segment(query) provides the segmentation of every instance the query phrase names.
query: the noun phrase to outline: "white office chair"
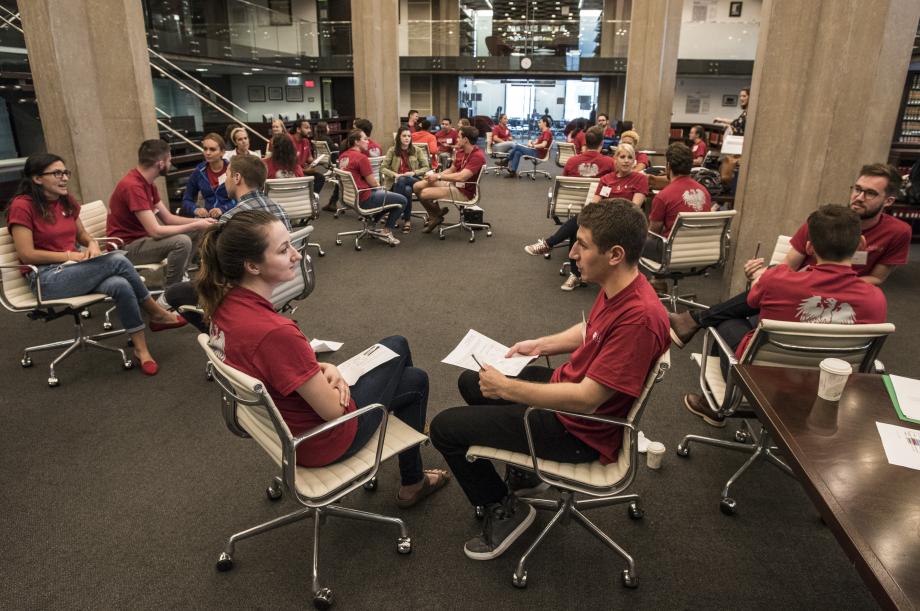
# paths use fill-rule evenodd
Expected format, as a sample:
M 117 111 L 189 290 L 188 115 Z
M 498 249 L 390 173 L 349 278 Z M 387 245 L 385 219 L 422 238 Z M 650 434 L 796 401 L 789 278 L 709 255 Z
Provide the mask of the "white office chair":
M 555 160 L 556 165 L 564 168 L 569 159 L 577 154 L 576 147 L 574 143 L 565 142 L 557 142 L 557 148 Z
M 455 197 L 456 189 L 463 185 L 463 183 L 451 183 L 449 188 L 450 198 L 435 200 L 435 204 L 440 208 L 444 204 L 451 204 L 457 209 L 459 216 L 459 222 L 439 229 L 439 239 L 444 240 L 446 232 L 456 229 L 469 231 L 471 235 L 469 242 L 475 242 L 475 229 L 485 229 L 488 237 L 492 237 L 492 225 L 486 221 L 481 223 L 468 221 L 466 217 L 467 211 L 478 208 L 482 210 L 478 205 L 481 200 L 481 180 L 486 168 L 482 168 L 475 180 L 476 190 L 474 197 L 469 200 L 463 200 Z
M 735 358 L 734 352 L 714 328 L 707 328 L 701 353 L 695 353 L 690 356 L 700 367 L 700 385 L 703 396 L 710 408 L 725 417 L 741 418 L 741 427 L 735 434 L 735 441 L 726 440 L 696 435 L 686 435 L 677 447 L 677 455 L 684 457 L 689 456 L 691 442 L 750 453 L 750 457 L 726 482 L 721 491 L 720 511 L 727 515 L 735 514 L 737 501 L 730 496 L 730 488 L 752 464 L 764 458 L 791 476 L 793 472 L 776 454 L 768 431 L 762 424 L 756 432 L 745 418 L 756 419 L 752 411 L 746 408 L 746 402 L 735 380 L 734 365 L 745 364 L 816 369 L 824 358 L 837 358 L 849 361 L 857 372 L 873 372 L 875 360 L 887 337 L 896 330 L 893 324 L 862 325 L 801 323 L 761 320 L 741 358 Z M 710 355 L 713 345 L 726 356 L 731 366 L 727 379 L 723 376 L 719 357 Z
M 509 153 L 495 151 L 493 147 L 493 135 L 491 131 L 486 133 L 486 148 L 485 152 L 486 156 L 496 161 L 496 162 L 507 159 Z M 500 174 L 504 167 L 503 165 L 495 164 L 497 165 L 487 166 L 483 171 L 493 171 L 496 175 Z
M 469 461 L 484 459 L 498 461 L 523 469 L 532 470 L 543 483 L 547 484 L 559 493 L 559 499 L 529 498 L 520 499 L 538 509 L 555 511 L 554 516 L 518 561 L 512 580 L 513 585 L 522 588 L 527 586 L 526 562 L 548 533 L 560 522 L 566 523 L 573 518 L 623 558 L 628 564 L 621 576 L 624 587 L 638 587 L 638 577 L 635 560 L 628 553 L 585 516 L 582 510 L 629 502 L 628 516 L 633 519 L 641 519 L 644 513 L 639 506 L 639 494 L 622 494 L 633 482 L 639 465 L 638 452 L 638 439 L 639 425 L 653 387 L 663 376 L 671 364 L 668 351 L 651 368 L 641 394 L 634 402 L 626 418 L 619 418 L 570 412 L 545 408 L 530 407 L 525 411 L 524 424 L 530 452 L 526 454 L 502 449 L 479 446 L 471 446 L 466 454 Z M 587 463 L 567 463 L 547 460 L 537 457 L 528 416 L 538 410 L 565 414 L 570 417 L 624 428 L 623 441 L 616 462 L 605 465 L 598 461 Z M 575 498 L 576 494 L 591 498 Z
M 596 191 L 598 183 L 596 178 L 556 176 L 550 189 L 547 194 L 547 217 L 553 220 L 556 225 L 561 225 L 565 220 L 578 215 Z M 568 239 L 555 246 L 555 248 L 568 248 L 570 245 Z M 551 258 L 551 250 L 543 255 L 547 260 Z M 564 273 L 565 265 L 560 272 Z
M 375 216 L 403 207 L 397 203 L 390 203 L 374 208 L 365 209 L 360 206 L 360 193 L 367 191 L 383 190 L 383 187 L 373 187 L 365 189 L 358 189 L 353 176 L 350 172 L 336 168 L 334 173 L 340 188 L 341 201 L 347 209 L 354 211 L 362 221 L 362 229 L 337 233 L 336 245 L 342 245 L 341 237 L 352 235 L 356 236 L 354 247 L 356 251 L 361 251 L 360 240 L 365 237 L 370 237 L 385 241 L 387 241 L 382 231 L 376 228 L 375 221 Z
M 552 179 L 552 175 L 548 172 L 544 170 L 539 170 L 538 166 L 543 164 L 547 160 L 549 156 L 547 151 L 547 158 L 541 158 L 536 155 L 522 155 L 520 159 L 523 162 L 530 162 L 533 167 L 528 170 L 518 171 L 517 175 L 519 179 L 524 176 L 528 176 L 532 180 L 536 180 L 536 176 L 540 175 L 544 176 L 548 179 Z
M 679 213 L 668 238 L 649 232 L 650 237 L 661 241 L 663 251 L 660 263 L 645 257 L 640 258 L 640 266 L 656 278 L 670 281 L 670 290 L 665 294 L 660 294 L 661 301 L 669 306 L 672 312 L 676 312 L 678 303 L 690 307 L 704 309 L 709 307 L 693 301 L 694 295 L 679 295 L 678 290 L 678 281 L 686 277 L 700 275 L 707 275 L 710 269 L 721 266 L 725 260 L 729 242 L 729 230 L 736 211 L 730 211 Z
M 49 365 L 48 385 L 53 388 L 60 384 L 54 367 L 78 349 L 88 347 L 119 353 L 123 369 L 131 369 L 134 363 L 122 349 L 104 344 L 98 340 L 123 334 L 124 328 L 93 335 L 86 334 L 80 313 L 86 308 L 105 301 L 109 296 L 100 293 L 50 300 L 43 299 L 40 282 L 36 279 L 37 292 L 33 294 L 21 270 L 24 266 L 36 273 L 38 267 L 31 265 L 25 266 L 20 264 L 9 229 L 4 227 L 0 229 L 0 303 L 11 312 L 24 313 L 32 320 L 50 321 L 63 316 L 72 316 L 74 323 L 74 338 L 25 348 L 20 363 L 25 368 L 33 365 L 31 353 L 59 348 L 66 348 Z
M 270 199 L 285 211 L 292 226 L 309 223 L 319 217 L 319 197 L 314 191 L 314 176 L 309 176 L 266 180 L 265 193 Z M 326 254 L 319 243 L 308 243 L 309 246 L 317 249 L 317 254 L 321 257 Z
M 197 339 L 208 360 L 208 370 L 221 388 L 222 410 L 225 422 L 230 431 L 241 437 L 251 437 L 265 450 L 276 464 L 276 474 L 266 492 L 269 499 L 275 501 L 286 495 L 300 506 L 297 510 L 232 535 L 216 564 L 217 571 L 225 572 L 232 569 L 235 546 L 239 541 L 306 518 L 313 518 L 312 588 L 314 607 L 327 610 L 333 603 L 334 595 L 331 589 L 322 585 L 319 573 L 319 552 L 320 530 L 327 517 L 339 517 L 395 525 L 400 531 L 396 547 L 399 554 L 410 554 L 412 545 L 407 526 L 401 519 L 344 507 L 338 502 L 349 494 L 374 480 L 381 462 L 405 450 L 424 442 L 427 438 L 396 418 L 391 418 L 383 404 L 373 404 L 332 420 L 294 437 L 261 381 L 225 364 L 208 344 L 209 335 L 201 334 Z M 377 432 L 364 448 L 351 458 L 322 467 L 308 468 L 296 464 L 296 448 L 304 442 L 373 410 L 382 411 L 382 421 Z

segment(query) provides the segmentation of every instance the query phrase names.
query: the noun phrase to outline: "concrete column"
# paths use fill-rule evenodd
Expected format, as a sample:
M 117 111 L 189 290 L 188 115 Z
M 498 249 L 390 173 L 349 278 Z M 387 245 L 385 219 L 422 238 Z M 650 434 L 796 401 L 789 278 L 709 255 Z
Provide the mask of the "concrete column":
M 432 0 L 432 20 L 434 21 L 432 29 L 432 55 L 438 57 L 455 57 L 459 54 L 460 40 L 460 13 L 458 0 Z
M 385 151 L 393 142 L 392 133 L 398 126 L 398 106 L 400 94 L 400 77 L 397 33 L 399 11 L 398 0 L 351 0 L 355 112 L 357 116 L 370 119 L 374 126 L 373 139 L 382 145 Z
M 627 57 L 627 48 L 630 16 L 632 11 L 632 0 L 604 0 L 601 27 L 601 36 L 600 57 Z
M 739 212 L 732 229 L 732 259 L 727 267 L 724 297 L 735 293 L 744 286 L 743 262 L 752 256 L 758 241 L 762 242 L 761 254 L 769 255 L 779 234 L 791 235 L 820 204 L 848 202 L 848 190 L 862 165 L 887 159 L 920 12 L 917 0 L 841 0 L 831 3 L 793 3 L 765 0 L 761 14 L 761 25 L 735 207 Z
M 37 99 L 48 150 L 63 157 L 76 175 L 71 181 L 71 190 L 80 201 L 107 200 L 116 184 L 128 170 L 136 165 L 137 149 L 141 141 L 157 137 L 151 76 L 148 62 L 146 37 L 141 5 L 135 0 L 31 0 L 20 7 Z
M 440 119 L 446 116 L 451 118 L 452 124 L 456 125 L 459 118 L 458 87 L 458 77 L 454 75 L 432 75 L 432 112 Z
M 669 141 L 669 133 L 675 84 L 683 0 L 644 0 L 633 4 L 632 9 L 627 62 L 625 119 L 632 121 L 641 138 L 640 148 L 665 151 Z

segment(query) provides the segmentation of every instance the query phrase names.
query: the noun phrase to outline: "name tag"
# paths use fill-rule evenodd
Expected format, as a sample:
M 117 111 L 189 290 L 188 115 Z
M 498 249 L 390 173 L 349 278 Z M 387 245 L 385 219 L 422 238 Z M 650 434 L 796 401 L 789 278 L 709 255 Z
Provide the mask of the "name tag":
M 224 174 L 220 175 L 218 179 L 218 187 L 225 184 L 227 176 L 225 172 Z
M 451 144 L 453 143 L 453 139 L 452 138 L 449 138 L 445 139 L 445 141 L 447 144 Z
M 867 262 L 867 258 L 868 252 L 864 250 L 854 252 L 852 259 L 852 265 L 865 265 Z
M 600 193 L 601 197 L 605 197 L 605 198 L 609 196 L 611 192 L 611 187 L 609 186 L 604 186 L 600 189 Z

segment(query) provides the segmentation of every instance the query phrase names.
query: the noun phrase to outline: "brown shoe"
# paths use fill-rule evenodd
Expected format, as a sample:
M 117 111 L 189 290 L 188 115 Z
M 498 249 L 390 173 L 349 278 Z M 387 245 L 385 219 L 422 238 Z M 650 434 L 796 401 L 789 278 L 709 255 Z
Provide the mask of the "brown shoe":
M 712 410 L 701 395 L 693 393 L 684 394 L 683 400 L 685 407 L 692 413 L 700 417 L 706 422 L 712 426 L 719 428 L 725 427 L 726 423 L 724 416 Z
M 682 349 L 689 343 L 699 329 L 701 328 L 698 322 L 693 318 L 689 312 L 681 313 L 669 313 L 669 318 L 670 328 L 669 332 L 672 340 L 677 347 Z
M 421 231 L 424 233 L 430 233 L 438 226 L 443 223 L 444 217 L 439 215 L 429 215 L 429 218 L 425 225 L 424 229 Z

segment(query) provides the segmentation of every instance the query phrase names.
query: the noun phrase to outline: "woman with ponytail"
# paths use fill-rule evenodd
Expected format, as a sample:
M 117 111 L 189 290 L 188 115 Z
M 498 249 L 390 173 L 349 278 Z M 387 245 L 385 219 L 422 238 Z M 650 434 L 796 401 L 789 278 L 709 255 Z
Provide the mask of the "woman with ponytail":
M 121 252 L 102 253 L 96 241 L 85 229 L 79 217 L 81 205 L 68 192 L 70 173 L 60 156 L 45 153 L 30 156 L 25 163 L 22 177 L 8 210 L 8 224 L 18 257 L 23 264 L 37 266 L 37 272 L 22 268 L 34 293 L 41 287 L 41 297 L 46 300 L 60 299 L 92 293 L 108 294 L 115 301 L 120 321 L 132 340 L 135 358 L 145 375 L 155 375 L 159 369 L 147 347 L 144 331 L 145 325 L 141 310 L 147 313 L 152 331 L 181 327 L 186 324 L 184 319 L 163 309 L 151 297 L 143 282 L 128 259 Z M 79 243 L 84 249 L 75 249 Z
M 263 381 L 293 435 L 298 435 L 368 404 L 380 403 L 411 427 L 421 432 L 425 426 L 429 381 L 426 372 L 413 366 L 407 339 L 394 335 L 378 342 L 396 352 L 398 356 L 364 375 L 350 388 L 335 365 L 317 362 L 315 352 L 295 322 L 275 312 L 270 301 L 275 286 L 294 278 L 302 255 L 290 245 L 290 235 L 282 223 L 267 211 L 251 210 L 238 213 L 228 221 L 208 229 L 200 242 L 200 267 L 197 280 L 198 299 L 210 324 L 210 345 L 225 363 Z M 380 424 L 381 412 L 373 411 L 333 428 L 297 447 L 297 463 L 306 467 L 324 466 L 351 457 L 367 444 Z M 418 445 L 398 455 L 402 483 L 397 495 L 397 506 L 410 507 L 449 482 L 450 474 L 442 470 L 424 470 Z

